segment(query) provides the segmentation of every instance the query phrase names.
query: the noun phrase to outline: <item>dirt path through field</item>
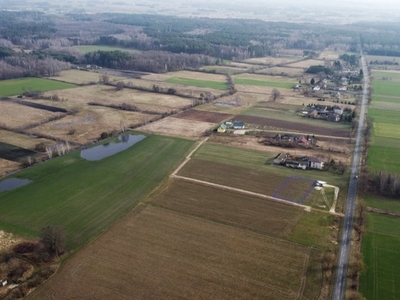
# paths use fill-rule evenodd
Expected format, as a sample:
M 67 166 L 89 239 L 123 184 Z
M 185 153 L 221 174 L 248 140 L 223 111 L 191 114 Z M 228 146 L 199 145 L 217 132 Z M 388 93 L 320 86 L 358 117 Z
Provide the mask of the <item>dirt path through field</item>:
M 184 166 L 190 159 L 194 152 L 205 142 L 210 138 L 208 137 L 199 142 L 199 143 L 189 154 L 186 158 L 184 162 L 180 165 L 178 167 L 171 175 L 172 177 L 176 176 L 176 175 Z

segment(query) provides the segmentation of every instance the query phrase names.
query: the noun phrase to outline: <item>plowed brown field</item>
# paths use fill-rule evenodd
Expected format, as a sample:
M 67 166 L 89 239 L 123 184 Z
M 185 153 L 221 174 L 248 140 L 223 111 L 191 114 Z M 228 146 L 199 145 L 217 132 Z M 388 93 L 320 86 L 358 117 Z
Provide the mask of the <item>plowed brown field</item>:
M 270 235 L 287 237 L 304 212 L 301 208 L 284 204 L 269 200 L 236 193 L 236 192 L 221 189 L 197 184 L 180 180 L 172 180 L 167 188 L 161 191 L 163 192 L 152 196 L 151 202 L 159 206 L 208 219 Z
M 245 190 L 266 195 L 271 195 L 283 184 L 287 177 L 275 174 L 270 174 L 250 169 L 209 161 L 197 159 L 191 159 L 178 173 L 177 175 L 214 183 Z
M 183 215 L 160 208 L 142 205 L 137 208 L 115 227 L 79 253 L 63 267 L 62 271 L 28 298 L 35 299 L 109 299 L 265 299 L 302 299 L 304 295 L 310 256 L 310 248 L 305 246 L 196 218 Z
M 332 123 L 332 128 L 321 127 L 316 124 L 315 126 L 298 122 L 294 122 L 267 118 L 250 116 L 240 115 L 235 118 L 236 121 L 241 121 L 250 124 L 255 124 L 293 131 L 310 134 L 330 136 L 345 137 L 349 137 L 350 131 L 335 128 L 336 123 Z

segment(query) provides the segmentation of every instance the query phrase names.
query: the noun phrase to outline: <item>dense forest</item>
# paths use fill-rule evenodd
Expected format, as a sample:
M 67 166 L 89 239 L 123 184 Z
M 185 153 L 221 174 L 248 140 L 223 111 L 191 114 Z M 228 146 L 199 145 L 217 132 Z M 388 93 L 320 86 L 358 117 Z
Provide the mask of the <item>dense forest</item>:
M 84 14 L 70 14 L 56 17 L 37 12 L 17 12 L 1 11 L 0 16 L 0 79 L 28 76 L 52 76 L 74 64 L 94 64 L 104 67 L 154 72 L 164 72 L 184 69 L 195 68 L 228 60 L 240 61 L 247 58 L 278 55 L 286 49 L 296 49 L 315 54 L 323 49 L 358 52 L 360 42 L 365 52 L 369 54 L 400 56 L 400 30 L 393 30 L 393 24 L 377 23 L 359 23 L 351 25 L 339 25 L 335 26 L 278 22 L 267 22 L 259 20 L 237 19 L 183 18 L 159 15 L 107 14 L 88 15 Z M 140 50 L 136 54 L 120 51 L 96 51 L 85 54 L 73 45 L 105 45 Z M 340 58 L 352 65 L 357 61 L 357 54 L 351 54 Z M 309 70 L 312 74 L 319 70 Z

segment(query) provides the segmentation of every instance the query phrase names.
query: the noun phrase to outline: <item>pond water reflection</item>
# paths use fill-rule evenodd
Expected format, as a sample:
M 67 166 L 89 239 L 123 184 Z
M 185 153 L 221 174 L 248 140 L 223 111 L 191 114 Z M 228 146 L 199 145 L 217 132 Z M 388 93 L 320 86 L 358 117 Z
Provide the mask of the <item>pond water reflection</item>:
M 81 157 L 89 161 L 95 161 L 100 160 L 109 156 L 116 154 L 129 148 L 138 142 L 147 137 L 143 135 L 123 134 L 118 137 L 119 142 L 113 142 L 106 144 L 99 145 L 92 148 L 85 149 L 81 151 Z
M 28 179 L 10 178 L 12 179 L 7 179 L 1 182 L 0 183 L 0 192 L 5 191 L 11 190 L 19 187 L 23 186 L 32 182 L 32 181 Z

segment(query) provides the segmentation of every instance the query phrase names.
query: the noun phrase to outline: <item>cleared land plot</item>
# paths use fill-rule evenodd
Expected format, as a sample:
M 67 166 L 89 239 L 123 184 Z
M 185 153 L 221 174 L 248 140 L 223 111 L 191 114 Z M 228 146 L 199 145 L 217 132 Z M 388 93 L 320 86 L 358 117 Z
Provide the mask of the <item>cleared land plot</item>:
M 98 83 L 101 76 L 101 74 L 93 72 L 88 71 L 74 70 L 68 70 L 64 71 L 61 71 L 59 76 L 50 77 L 50 79 L 65 82 L 76 84 L 81 84 Z M 126 78 L 116 76 L 108 75 L 109 77 L 110 82 L 114 81 L 118 81 L 126 79 Z
M 370 299 L 399 299 L 400 295 L 400 287 L 398 283 L 400 280 L 400 274 L 398 271 L 400 268 L 400 263 L 399 259 L 400 253 L 400 238 L 398 229 L 400 225 L 400 217 L 393 217 L 371 213 L 368 213 L 368 225 L 367 232 L 363 238 L 362 251 L 365 263 L 367 267 L 365 271 L 361 274 L 360 281 L 360 291 L 365 298 Z
M 252 230 L 257 232 L 275 236 L 287 237 L 304 213 L 303 209 L 293 206 L 287 205 L 269 200 L 245 195 L 230 191 L 180 180 L 172 180 L 167 187 L 151 197 L 151 202 L 162 207 L 183 213 L 200 217 L 221 223 Z
M 100 299 L 107 295 L 107 299 L 131 299 L 133 294 L 138 299 L 174 299 L 178 298 L 199 299 L 301 299 L 307 282 L 306 276 L 311 253 L 309 247 L 241 230 L 227 226 L 149 206 L 117 226 L 66 264 L 60 275 L 53 278 L 30 298 L 35 299 L 62 299 L 87 298 Z M 319 290 L 320 284 L 312 287 Z
M 213 123 L 219 123 L 225 120 L 229 119 L 233 117 L 233 115 L 228 114 L 224 114 L 215 112 L 211 112 L 199 110 L 192 109 L 180 113 L 174 116 L 176 118 L 180 118 L 197 121 Z
M 321 65 L 323 66 L 325 62 L 326 61 L 322 60 L 308 59 L 309 60 L 304 60 L 302 61 L 289 64 L 290 67 L 294 67 L 307 69 L 312 66 L 317 65 Z
M 75 249 L 82 246 L 106 229 L 134 206 L 141 199 L 157 186 L 179 162 L 193 144 L 191 141 L 169 137 L 149 136 L 132 147 L 120 153 L 95 162 L 87 161 L 81 158 L 79 150 L 24 170 L 18 173 L 16 177 L 30 179 L 32 183 L 11 191 L 1 192 L 0 209 L 0 225 L 15 233 L 39 235 L 41 228 L 50 225 L 60 225 L 67 233 L 67 249 Z
M 282 120 L 242 115 L 240 115 L 235 118 L 235 120 L 244 122 L 248 124 L 255 124 L 267 127 L 270 129 L 288 130 L 296 132 L 300 132 L 306 134 L 316 134 L 330 136 L 344 137 L 348 137 L 351 131 L 340 128 L 335 128 L 337 124 L 332 123 L 332 128 L 327 128 L 319 126 L 319 121 L 318 123 L 316 119 L 315 125 L 305 124 L 300 121 L 298 122 L 294 122 Z
M 257 70 L 256 73 L 262 73 L 271 75 L 292 76 L 302 76 L 304 73 L 304 69 L 300 68 L 288 67 L 271 67 L 273 68 L 268 68 Z
M 203 87 L 217 89 L 222 90 L 226 90 L 229 88 L 227 83 L 225 82 L 218 82 L 206 80 L 202 80 L 196 79 L 177 77 L 172 77 L 174 78 L 167 79 L 166 82 L 171 83 L 181 84 L 190 86 Z
M 81 51 L 85 53 L 93 52 L 98 51 L 120 51 L 132 53 L 137 53 L 141 51 L 133 49 L 126 48 L 109 46 L 101 45 L 82 45 L 80 46 L 74 46 L 73 48 L 79 49 Z
M 0 97 L 4 97 L 22 94 L 27 91 L 31 90 L 38 91 L 47 91 L 65 89 L 76 87 L 75 85 L 69 83 L 65 83 L 47 79 L 37 78 L 23 78 L 19 79 L 4 80 L 0 81 Z
M 232 165 L 198 159 L 191 159 L 178 173 L 178 175 L 203 181 L 210 182 L 222 185 L 266 195 L 272 195 L 283 184 L 287 177 L 276 174 L 270 174 L 254 170 L 249 168 L 237 167 Z
M 294 176 L 289 177 L 275 192 L 273 196 L 278 198 L 294 202 L 303 204 L 303 203 L 307 198 L 311 192 L 315 185 L 316 181 L 305 178 Z
M 398 199 L 388 198 L 369 194 L 365 196 L 365 201 L 368 207 L 378 208 L 383 210 L 396 212 L 400 212 L 400 202 Z
M 10 102 L 0 101 L 0 123 L 4 126 L 15 129 L 18 128 L 23 128 L 31 124 L 35 124 L 37 123 L 44 122 L 50 118 L 60 115 L 60 113 L 55 113 L 48 111 L 40 109 L 36 109 L 31 107 Z
M 179 136 L 189 138 L 197 138 L 203 135 L 207 131 L 215 127 L 214 123 L 196 121 L 179 118 L 172 117 L 168 117 L 162 119 L 155 122 L 149 123 L 145 125 L 138 128 L 138 130 L 153 133 L 161 134 L 166 135 Z
M 395 96 L 399 97 L 400 95 L 400 85 L 398 82 L 390 81 L 374 80 L 373 83 L 373 93 L 377 95 L 390 96 Z
M 83 110 L 77 114 L 68 116 L 62 119 L 54 121 L 41 125 L 29 130 L 28 132 L 44 134 L 63 140 L 84 144 L 98 140 L 102 132 L 111 132 L 114 130 L 121 131 L 121 121 L 128 127 L 132 127 L 149 122 L 159 117 L 155 115 L 151 115 L 137 112 L 126 111 L 104 107 L 92 106 Z M 71 135 L 71 129 L 73 133 Z
M 192 104 L 191 100 L 176 96 L 135 90 L 127 88 L 117 91 L 115 87 L 100 85 L 93 85 L 72 89 L 53 92 L 47 95 L 51 95 L 55 94 L 68 101 L 54 102 L 54 105 L 59 105 L 68 108 L 81 107 L 89 102 L 95 102 L 103 104 L 112 104 L 116 105 L 124 103 L 137 106 L 142 109 L 156 112 L 165 110 L 166 108 L 173 109 L 180 108 Z

